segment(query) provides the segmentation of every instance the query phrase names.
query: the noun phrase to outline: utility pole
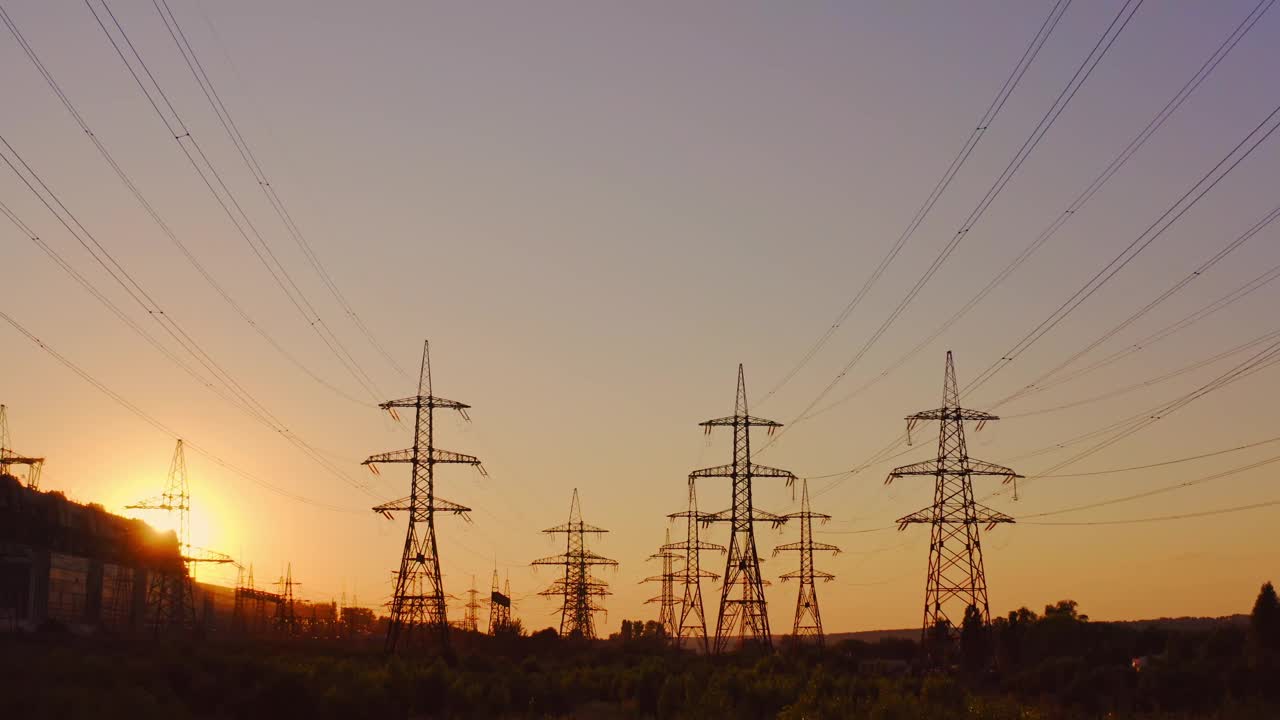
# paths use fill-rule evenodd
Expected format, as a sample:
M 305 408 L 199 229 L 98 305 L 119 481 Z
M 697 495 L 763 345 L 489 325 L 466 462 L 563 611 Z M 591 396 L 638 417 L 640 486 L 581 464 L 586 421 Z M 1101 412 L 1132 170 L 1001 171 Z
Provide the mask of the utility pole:
M 568 522 L 542 531 L 549 534 L 566 534 L 566 553 L 535 560 L 532 565 L 563 566 L 565 575 L 539 594 L 546 596 L 562 596 L 560 637 L 581 637 L 585 639 L 595 639 L 594 613 L 604 610 L 596 599 L 609 594 L 606 583 L 591 575 L 591 568 L 597 566 L 618 566 L 617 561 L 599 555 L 587 549 L 585 540 L 587 533 L 599 535 L 609 531 L 585 523 L 582 519 L 578 493 L 575 487 Z
M 681 576 L 674 570 L 674 561 L 681 556 L 671 549 L 670 529 L 665 534 L 665 540 L 658 553 L 651 555 L 649 559 L 662 561 L 662 571 L 660 575 L 648 577 L 641 583 L 654 582 L 660 583 L 660 594 L 646 601 L 646 604 L 655 603 L 660 604 L 659 621 L 666 638 L 678 642 L 678 630 L 675 609 L 674 584 L 676 579 Z
M 700 551 L 707 550 L 725 552 L 724 546 L 702 541 L 700 537 L 701 524 L 710 514 L 698 512 L 696 485 L 689 481 L 688 486 L 688 510 L 668 515 L 673 519 L 682 518 L 686 520 L 686 533 L 684 541 L 666 544 L 663 551 L 684 551 L 684 564 L 679 576 L 683 589 L 679 615 L 674 636 L 677 647 L 686 639 L 700 639 L 704 654 L 710 651 L 701 586 L 701 578 L 718 579 L 719 575 L 700 568 Z
M 472 574 L 472 581 L 470 589 L 467 592 L 468 600 L 465 606 L 465 613 L 463 623 L 463 629 L 470 632 L 478 632 L 478 613 L 480 605 L 478 600 L 479 592 L 476 588 L 475 583 L 475 576 Z
M 975 503 L 972 481 L 974 475 L 1000 477 L 1007 483 L 1023 477 L 1009 468 L 968 457 L 963 422 L 975 421 L 978 429 L 999 417 L 988 413 L 961 408 L 952 354 L 947 351 L 942 407 L 907 416 L 908 441 L 915 425 L 922 421 L 936 420 L 940 423 L 937 458 L 900 467 L 890 472 L 885 484 L 905 476 L 933 476 L 935 480 L 934 502 L 930 507 L 898 519 L 900 531 L 912 524 L 930 524 L 932 528 L 921 643 L 934 663 L 941 662 L 949 646 L 954 643 L 958 633 L 955 619 L 963 617 L 970 606 L 980 613 L 983 624 L 990 623 L 987 587 L 978 525 L 983 524 L 991 531 L 997 524 L 1014 523 L 1014 518 Z
M 799 588 L 792 634 L 795 641 L 799 642 L 801 637 L 810 636 L 815 637 L 818 647 L 824 646 L 824 634 L 816 590 L 815 579 L 820 578 L 828 582 L 834 579 L 834 575 L 815 569 L 813 555 L 814 551 L 829 551 L 837 555 L 841 550 L 836 546 L 815 541 L 813 537 L 812 522 L 815 517 L 824 523 L 832 516 L 811 511 L 806 479 L 802 484 L 802 503 L 800 512 L 788 514 L 786 518 L 800 520 L 801 537 L 799 542 L 780 545 L 773 550 L 774 556 L 783 551 L 798 551 L 800 558 L 800 569 L 782 575 L 781 580 L 799 579 Z
M 41 458 L 24 456 L 13 449 L 7 417 L 7 409 L 5 405 L 0 405 L 0 476 L 8 476 L 17 478 L 13 471 L 14 466 L 20 465 L 27 467 L 26 485 L 29 489 L 38 490 L 40 476 L 45 459 Z
M 736 402 L 734 415 L 700 423 L 708 434 L 715 427 L 732 427 L 734 446 L 733 463 L 694 471 L 688 476 L 691 483 L 700 478 L 722 477 L 731 479 L 733 503 L 730 509 L 706 516 L 704 522 L 730 522 L 731 531 L 714 647 L 716 654 L 726 652 L 732 637 L 737 636 L 743 646 L 750 642 L 771 650 L 772 640 L 754 532 L 754 522 L 771 522 L 776 527 L 786 522 L 786 518 L 754 508 L 752 497 L 752 481 L 756 478 L 784 478 L 789 488 L 797 478 L 792 472 L 756 464 L 751 461 L 750 429 L 763 426 L 771 434 L 783 425 L 774 421 L 751 416 L 748 411 L 743 368 L 740 363 L 738 370 Z
M 438 512 L 464 515 L 471 509 L 436 496 L 434 484 L 434 469 L 437 464 L 452 463 L 475 465 L 484 474 L 480 461 L 475 457 L 436 448 L 434 442 L 434 414 L 437 409 L 457 410 L 466 420 L 468 404 L 433 396 L 428 342 L 424 342 L 417 395 L 383 403 L 379 405 L 398 420 L 397 408 L 413 408 L 415 413 L 415 433 L 412 448 L 370 456 L 364 463 L 376 473 L 378 463 L 406 463 L 411 465 L 410 495 L 405 498 L 374 507 L 374 511 L 390 518 L 392 512 L 406 512 L 409 519 L 395 589 L 390 605 L 390 618 L 385 646 L 387 653 L 394 653 L 402 641 L 408 644 L 423 640 L 427 632 L 435 632 L 442 647 L 448 644 L 445 594 L 443 589 L 436 532 L 435 517 Z
M 511 603 L 509 583 L 508 579 L 505 593 L 500 591 L 498 572 L 496 566 L 492 577 L 488 634 L 493 636 L 506 631 L 511 626 Z

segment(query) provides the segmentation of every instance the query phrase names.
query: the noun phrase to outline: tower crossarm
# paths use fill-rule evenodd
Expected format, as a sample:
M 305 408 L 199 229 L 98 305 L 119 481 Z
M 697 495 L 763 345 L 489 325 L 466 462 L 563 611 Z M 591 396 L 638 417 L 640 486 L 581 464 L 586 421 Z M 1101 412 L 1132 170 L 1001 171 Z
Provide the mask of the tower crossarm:
M 381 514 L 391 520 L 393 512 L 403 512 L 414 510 L 414 522 L 423 522 L 431 512 L 442 513 L 451 513 L 460 515 L 467 519 L 466 513 L 471 512 L 471 508 L 437 497 L 432 497 L 429 505 L 424 504 L 425 501 L 420 499 L 417 508 L 412 505 L 410 496 L 373 507 L 373 511 Z
M 785 582 L 794 579 L 803 579 L 804 575 L 801 570 L 796 570 L 780 575 L 779 579 Z M 811 573 L 813 579 L 821 579 L 828 582 L 835 579 L 834 575 L 826 572 L 814 569 Z
M 951 517 L 945 514 L 935 516 L 935 507 L 926 508 L 898 519 L 899 530 L 904 530 L 909 524 L 930 524 L 963 525 L 968 523 L 985 525 L 989 531 L 999 524 L 1016 523 L 1015 518 L 975 503 L 973 519 L 966 522 L 963 516 Z
M 999 420 L 998 416 L 986 412 L 962 408 L 938 408 L 916 413 L 905 418 L 910 426 L 921 421 L 956 420 L 983 422 Z
M 725 553 L 726 549 L 724 546 L 700 540 L 696 542 L 690 548 L 690 542 L 686 540 L 667 544 L 661 547 L 663 551 L 673 550 L 713 550 Z
M 970 475 L 976 475 L 1000 477 L 1004 478 L 1003 482 L 1008 483 L 1016 479 L 1022 479 L 1024 476 L 1006 467 L 985 461 L 972 458 L 968 458 L 966 472 Z
M 453 463 L 479 465 L 481 461 L 473 456 L 440 449 L 432 449 L 429 456 L 425 458 L 420 457 L 419 461 L 424 460 L 435 463 Z M 414 462 L 413 448 L 386 452 L 372 455 L 361 464 L 366 465 L 377 463 L 410 463 Z
M 167 511 L 177 511 L 183 509 L 181 503 L 175 504 L 168 498 L 161 497 L 143 500 L 125 506 L 126 509 L 156 510 Z
M 559 525 L 542 531 L 544 533 L 550 534 L 557 533 L 596 533 L 598 534 L 610 532 L 608 530 L 584 523 L 580 521 L 576 521 Z
M 787 522 L 791 518 L 788 516 L 775 514 L 758 508 L 752 508 L 752 522 L 771 522 L 775 527 L 779 527 Z M 733 509 L 729 508 L 718 512 L 704 514 L 700 521 L 705 527 L 714 522 L 734 522 Z
M 449 409 L 463 411 L 472 407 L 464 403 L 430 395 L 418 395 L 387 401 L 379 404 L 380 408 L 388 410 L 392 408 L 416 408 L 420 406 L 424 408 Z
M 240 566 L 232 557 L 223 553 L 202 548 L 193 548 L 189 549 L 188 554 L 183 557 L 183 560 L 188 563 L 225 564 L 234 564 Z
M 772 431 L 783 426 L 782 423 L 766 419 L 748 415 L 734 415 L 708 420 L 698 424 L 701 427 L 708 428 L 726 426 L 731 427 L 738 425 L 748 427 L 764 427 Z
M 786 479 L 788 486 L 796 480 L 796 476 L 790 471 L 752 463 L 744 470 L 737 468 L 736 472 L 740 475 L 744 474 L 753 477 L 774 477 Z M 727 464 L 695 470 L 689 476 L 689 480 L 714 477 L 726 477 L 731 478 L 735 476 L 735 466 L 731 464 Z
M 781 552 L 788 551 L 803 551 L 807 548 L 816 551 L 828 551 L 833 553 L 833 555 L 838 555 L 841 551 L 839 547 L 830 544 L 813 541 L 800 541 L 780 545 L 774 548 L 773 553 L 775 557 Z
M 930 460 L 922 461 L 898 467 L 890 471 L 885 481 L 886 485 L 899 478 L 907 476 L 935 476 L 940 473 L 937 460 Z

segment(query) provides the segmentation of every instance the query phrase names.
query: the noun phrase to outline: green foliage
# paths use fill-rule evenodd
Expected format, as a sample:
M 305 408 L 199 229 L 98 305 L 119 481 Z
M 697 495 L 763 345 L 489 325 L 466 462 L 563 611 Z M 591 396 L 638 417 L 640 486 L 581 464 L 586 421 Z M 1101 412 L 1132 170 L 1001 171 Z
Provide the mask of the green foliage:
M 371 646 L 312 643 L 238 645 L 214 640 L 195 646 L 105 637 L 83 638 L 68 634 L 6 637 L 0 645 L 0 677 L 5 678 L 0 717 L 95 719 L 308 717 L 313 718 L 623 718 L 677 720 L 696 718 L 902 720 L 1211 720 L 1253 720 L 1280 717 L 1272 666 L 1253 656 L 1267 634 L 1276 598 L 1263 587 L 1250 628 L 1225 626 L 1192 633 L 1087 621 L 1073 601 L 1050 605 L 1042 617 L 1024 608 L 985 625 L 975 609 L 966 615 L 955 665 L 926 673 L 916 645 L 908 640 L 845 641 L 822 652 L 811 646 L 790 646 L 783 655 L 750 651 L 717 658 L 670 649 L 653 623 L 628 622 L 614 640 L 594 642 L 559 638 L 553 629 L 525 637 L 460 637 L 456 657 L 425 655 L 387 658 Z

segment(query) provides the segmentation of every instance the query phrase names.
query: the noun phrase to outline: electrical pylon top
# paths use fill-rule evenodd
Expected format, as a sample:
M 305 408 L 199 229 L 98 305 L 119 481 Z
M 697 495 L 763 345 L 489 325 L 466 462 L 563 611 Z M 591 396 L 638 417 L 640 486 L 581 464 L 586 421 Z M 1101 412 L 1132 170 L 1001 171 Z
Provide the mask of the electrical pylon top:
M 409 516 L 402 556 L 390 607 L 390 619 L 385 647 L 388 652 L 395 652 L 402 642 L 411 643 L 422 639 L 428 630 L 436 633 L 441 645 L 447 645 L 446 597 L 443 589 L 434 517 L 437 512 L 464 515 L 471 509 L 436 496 L 434 485 L 434 467 L 439 463 L 473 464 L 484 474 L 480 460 L 473 456 L 438 449 L 434 443 L 434 414 L 437 409 L 455 410 L 468 420 L 466 404 L 433 395 L 429 350 L 429 342 L 424 341 L 418 391 L 414 396 L 384 402 L 379 405 L 398 420 L 397 408 L 413 408 L 415 412 L 415 433 L 412 448 L 371 455 L 364 463 L 376 473 L 378 463 L 405 463 L 411 465 L 410 495 L 398 500 L 376 506 L 373 510 L 388 517 L 394 512 L 406 512 Z
M 656 603 L 660 605 L 659 622 L 666 637 L 678 641 L 678 630 L 675 606 L 674 582 L 683 575 L 675 570 L 675 561 L 681 557 L 671 546 L 670 530 L 667 529 L 664 543 L 655 554 L 651 555 L 648 559 L 661 561 L 662 572 L 658 575 L 646 578 L 640 583 L 656 582 L 660 584 L 660 590 L 658 595 L 646 601 L 646 604 Z
M 908 432 L 920 421 L 939 420 L 938 452 L 935 459 L 899 467 L 890 472 L 885 484 L 905 476 L 935 476 L 934 502 L 930 507 L 898 519 L 899 528 L 904 529 L 911 524 L 931 524 L 932 532 L 921 644 L 927 646 L 931 629 L 942 627 L 954 637 L 960 620 L 968 607 L 975 607 L 985 623 L 990 620 L 987 588 L 978 525 L 982 524 L 991 530 L 996 524 L 1013 523 L 1014 518 L 976 503 L 972 483 L 972 476 L 1001 477 L 1007 484 L 1023 477 L 1009 468 L 968 457 L 963 422 L 975 421 L 981 425 L 999 418 L 989 413 L 961 408 L 952 353 L 947 351 L 942 407 L 906 417 Z M 928 650 L 935 662 L 940 660 L 938 647 Z
M 735 633 L 744 644 L 749 641 L 771 650 L 772 641 L 754 532 L 754 522 L 771 522 L 776 526 L 786 522 L 788 518 L 754 508 L 752 499 L 752 480 L 763 477 L 783 478 L 790 487 L 797 477 L 788 471 L 755 464 L 751 459 L 750 430 L 754 427 L 764 427 L 771 433 L 783 425 L 774 421 L 749 415 L 743 367 L 740 363 L 738 369 L 736 403 L 734 415 L 700 423 L 708 434 L 714 427 L 729 427 L 733 429 L 734 453 L 731 464 L 696 470 L 688 476 L 691 483 L 700 478 L 721 477 L 731 478 L 733 503 L 729 509 L 705 517 L 704 522 L 724 521 L 732 524 L 715 640 L 715 652 L 724 652 Z
M 785 551 L 797 551 L 800 557 L 799 569 L 779 576 L 784 581 L 795 579 L 800 580 L 793 629 L 793 638 L 798 639 L 805 636 L 814 636 L 819 647 L 824 644 L 824 634 L 816 589 L 816 578 L 829 582 L 834 579 L 834 575 L 816 569 L 813 558 L 814 551 L 825 551 L 837 554 L 841 551 L 837 546 L 815 541 L 813 537 L 812 520 L 817 519 L 826 524 L 832 516 L 811 511 L 806 479 L 802 484 L 802 502 L 800 511 L 788 514 L 787 518 L 800 521 L 800 542 L 783 544 L 774 549 L 773 554 Z
M 672 519 L 686 519 L 686 540 L 665 545 L 663 551 L 684 551 L 684 566 L 679 574 L 683 589 L 679 618 L 675 634 L 676 644 L 681 645 L 685 639 L 701 639 L 704 654 L 711 652 L 706 624 L 701 586 L 701 578 L 718 579 L 718 574 L 700 569 L 700 555 L 702 550 L 726 552 L 725 546 L 702 541 L 700 535 L 701 524 L 713 514 L 699 512 L 695 485 L 691 480 L 688 484 L 688 504 L 686 510 L 668 515 Z
M 532 565 L 562 566 L 565 574 L 539 595 L 562 596 L 560 636 L 580 636 L 587 639 L 595 639 L 594 613 L 605 610 L 595 599 L 609 594 L 607 583 L 591 575 L 590 568 L 597 566 L 618 566 L 617 561 L 599 555 L 587 549 L 585 538 L 587 534 L 602 534 L 608 530 L 587 524 L 582 519 L 578 492 L 575 487 L 568 522 L 542 531 L 549 534 L 566 534 L 566 553 L 535 560 Z
M 16 477 L 13 473 L 13 466 L 18 465 L 27 467 L 26 486 L 33 490 L 38 490 L 40 477 L 45 458 L 24 456 L 13 449 L 7 418 L 7 409 L 5 405 L 0 405 L 0 476 L 5 475 Z

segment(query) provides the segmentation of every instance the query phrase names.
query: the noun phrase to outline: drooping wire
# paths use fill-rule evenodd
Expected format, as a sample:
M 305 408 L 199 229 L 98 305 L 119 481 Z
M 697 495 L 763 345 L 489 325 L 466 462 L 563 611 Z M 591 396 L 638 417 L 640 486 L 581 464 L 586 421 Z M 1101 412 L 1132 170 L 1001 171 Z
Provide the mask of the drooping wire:
M 118 178 L 160 230 L 179 251 L 187 261 L 231 308 L 278 353 L 305 374 L 340 397 L 364 406 L 370 404 L 357 399 L 318 375 L 289 352 L 252 317 L 208 271 L 148 200 L 90 126 L 39 57 L 4 7 L 0 5 L 0 18 L 46 83 Z
M 403 377 L 410 378 L 409 374 L 385 349 L 354 310 L 302 232 L 263 170 L 261 164 L 235 122 L 166 0 L 153 0 L 153 4 L 178 48 L 197 83 L 201 88 L 224 129 L 280 219 L 313 269 L 353 323 L 377 352 Z
M 202 348 L 174 317 L 168 314 L 78 219 L 51 188 L 4 137 L 0 135 L 0 144 L 6 152 L 0 151 L 0 158 L 58 221 L 142 310 L 177 344 L 211 375 L 227 392 L 222 392 L 184 363 L 179 362 L 179 366 L 232 405 L 279 434 L 304 452 L 315 462 L 337 478 L 367 490 L 364 484 L 353 480 L 334 465 L 318 455 L 299 437 L 291 431 Z M 4 214 L 87 290 L 93 284 L 72 269 L 69 263 L 45 243 L 6 206 Z M 105 296 L 95 288 L 90 290 L 95 298 L 102 300 Z M 124 314 L 112 303 L 106 304 L 117 316 Z M 128 326 L 136 329 L 135 324 L 129 321 Z M 166 357 L 173 357 L 171 353 L 165 352 Z
M 1276 0 L 1261 0 L 1258 4 L 1224 40 L 1198 70 L 1161 109 L 1143 129 L 1075 198 L 1067 207 L 981 289 L 927 336 L 888 366 L 882 372 L 848 394 L 807 414 L 801 420 L 809 419 L 825 413 L 855 398 L 904 365 L 959 321 L 1021 267 L 1085 206 L 1146 142 L 1152 138 L 1208 77 L 1271 7 Z
M 796 417 L 803 418 L 828 396 L 888 330 L 935 275 L 1010 182 L 1105 56 L 1141 6 L 1144 0 L 1127 0 L 1050 107 L 982 198 L 963 222 L 961 226 L 893 310 L 840 371 Z M 794 425 L 793 421 L 764 446 L 762 451 L 778 439 Z
M 1160 216 L 1055 310 L 983 371 L 962 390 L 962 395 L 967 395 L 978 389 L 1060 323 L 1144 251 L 1247 158 L 1280 127 L 1280 104 L 1273 110 Z
M 1070 4 L 1072 0 L 1059 0 L 1055 4 L 1001 88 L 960 149 L 898 238 L 854 296 L 838 315 L 836 319 L 783 378 L 763 396 L 762 402 L 768 400 L 794 378 L 830 340 L 884 273 L 923 222 L 950 185 L 991 125 L 1031 65 Z
M 143 74 L 148 78 L 155 89 L 154 95 L 130 60 L 119 40 L 112 33 L 90 0 L 85 0 L 86 5 L 116 53 L 195 171 L 245 242 L 305 322 L 374 401 L 378 402 L 383 395 L 364 370 L 349 359 L 351 355 L 327 326 L 276 256 L 200 145 L 181 118 L 105 0 L 98 0 Z M 169 116 L 160 107 L 161 102 L 169 109 Z
M 225 469 L 268 490 L 289 499 L 323 509 L 346 513 L 365 512 L 328 504 L 297 494 L 266 481 L 223 459 L 201 445 L 192 441 L 188 435 L 179 433 L 147 413 L 129 400 L 98 380 L 78 365 L 47 344 L 8 314 L 0 309 L 0 317 L 18 332 L 52 357 L 59 363 L 122 407 L 159 431 L 175 439 L 182 438 L 185 446 L 199 453 Z

